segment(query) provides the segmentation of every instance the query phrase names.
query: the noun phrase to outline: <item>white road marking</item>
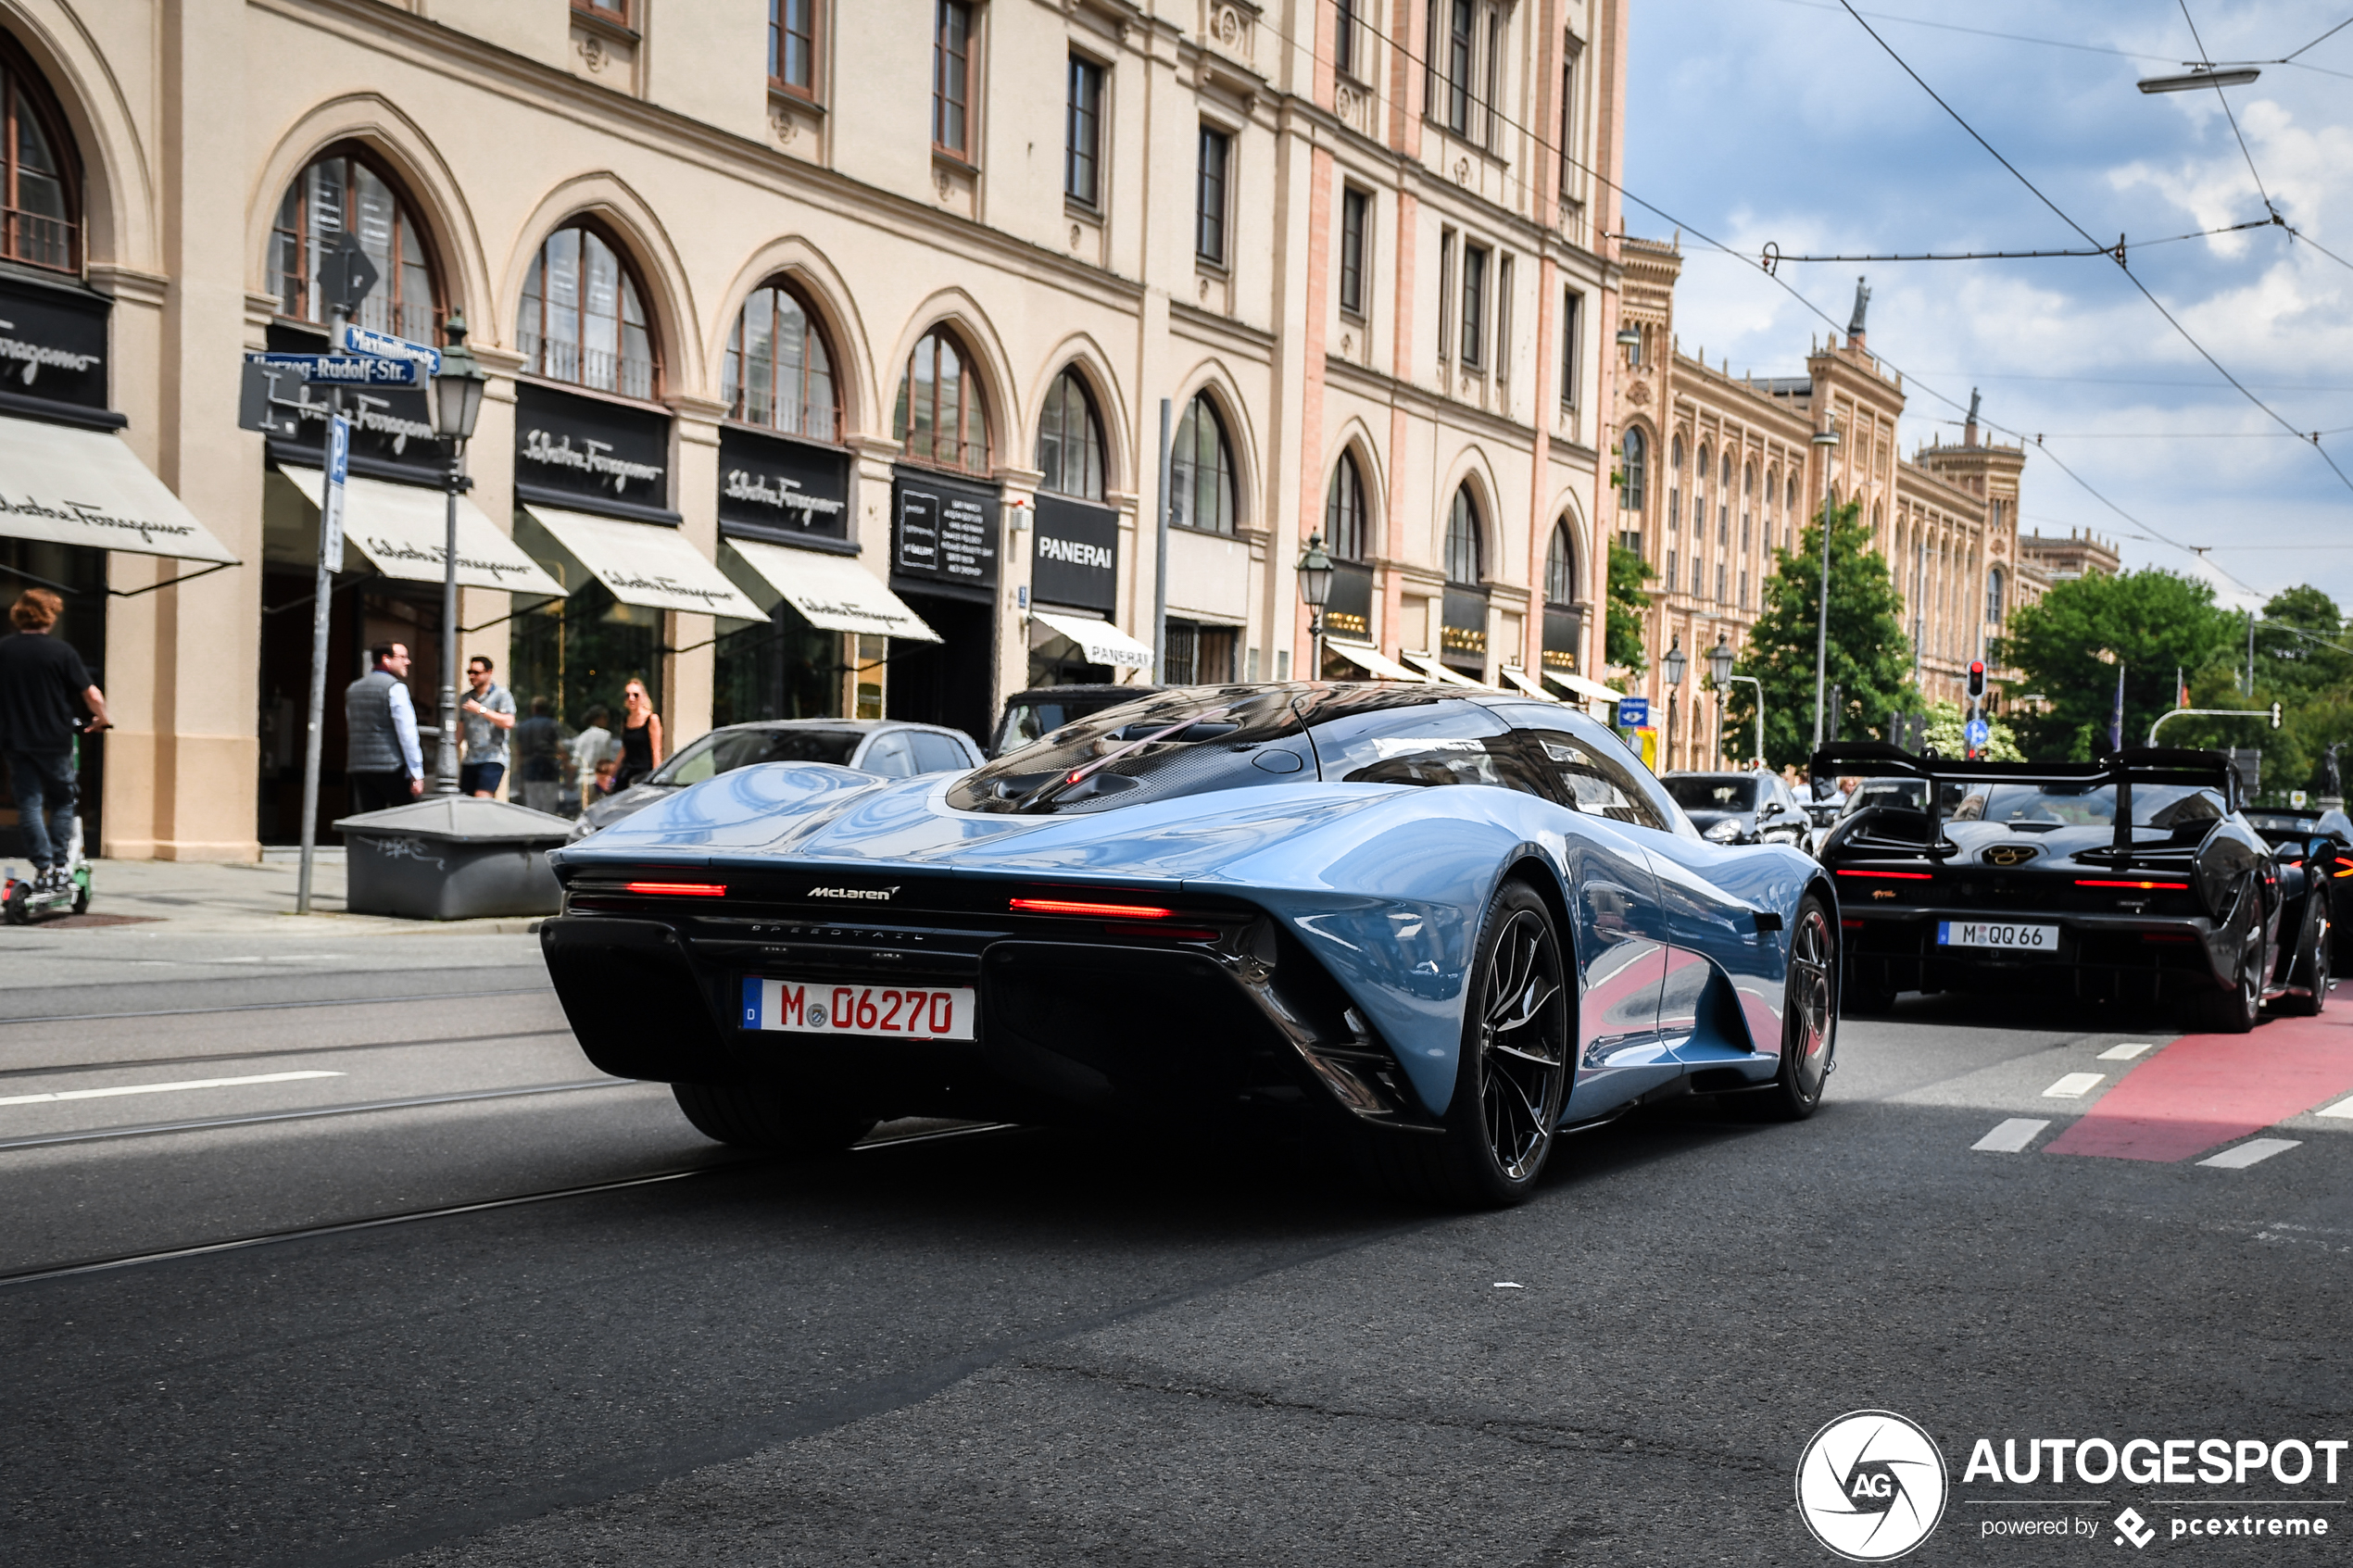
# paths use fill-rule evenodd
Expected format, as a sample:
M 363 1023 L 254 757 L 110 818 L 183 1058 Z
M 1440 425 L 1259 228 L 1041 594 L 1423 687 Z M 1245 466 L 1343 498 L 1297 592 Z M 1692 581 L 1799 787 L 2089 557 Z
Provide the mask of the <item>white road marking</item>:
M 2197 1162 L 2203 1166 L 2223 1169 L 2243 1169 L 2299 1146 L 2300 1141 L 2274 1138 L 2259 1138 L 2226 1150 Z
M 1494 1288 L 1504 1289 L 1520 1289 L 1525 1287 L 1517 1282 L 1495 1282 Z
M 2013 1118 L 2001 1122 L 1971 1147 L 1972 1150 L 2011 1153 L 2023 1151 L 2038 1135 L 2051 1124 L 2047 1119 Z
M 2133 1060 L 2157 1047 L 2153 1043 L 2136 1043 L 2128 1042 L 2118 1044 L 2099 1053 L 2098 1060 Z
M 242 1076 L 112 1086 L 0 1098 L 0 1106 L 69 1101 L 125 1096 L 195 1090 L 343 1076 L 343 1073 L 316 1070 Z
M 2093 1073 L 2075 1073 L 2064 1075 L 2043 1092 L 2044 1098 L 2079 1098 L 2102 1082 L 2105 1074 Z
M 2334 1118 L 2353 1119 L 2353 1098 L 2348 1098 L 2322 1109 L 2315 1113 L 2321 1116 Z

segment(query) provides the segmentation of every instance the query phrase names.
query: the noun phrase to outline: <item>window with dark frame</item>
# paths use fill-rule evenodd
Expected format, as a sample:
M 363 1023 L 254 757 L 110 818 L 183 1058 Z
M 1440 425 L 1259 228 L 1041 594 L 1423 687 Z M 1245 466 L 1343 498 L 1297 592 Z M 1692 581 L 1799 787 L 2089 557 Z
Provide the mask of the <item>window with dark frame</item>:
M 1090 393 L 1076 369 L 1064 368 L 1051 387 L 1041 414 L 1036 464 L 1041 474 L 1041 491 L 1101 502 L 1104 496 L 1104 442 L 1101 421 Z
M 772 86 L 799 96 L 813 99 L 818 95 L 817 49 L 820 9 L 825 0 L 769 0 L 770 79 Z
M 1497 258 L 1493 314 L 1495 325 L 1493 356 L 1495 379 L 1499 386 L 1508 383 L 1512 358 L 1513 258 L 1507 255 Z
M 1567 521 L 1564 520 L 1556 522 L 1549 546 L 1545 572 L 1545 599 L 1550 604 L 1565 607 L 1573 606 L 1576 596 L 1576 576 L 1574 545 Z
M 1197 196 L 1197 256 L 1203 260 L 1221 266 L 1227 262 L 1227 204 L 1232 138 L 1226 132 L 1203 123 L 1200 130 Z
M 733 326 L 723 362 L 723 392 L 732 419 L 827 443 L 840 440 L 840 421 L 830 352 L 823 326 L 797 289 L 782 282 L 771 282 L 753 291 Z
M 1335 0 L 1334 65 L 1338 73 L 1353 78 L 1360 74 L 1360 63 L 1358 57 L 1358 0 Z
M 936 0 L 932 132 L 935 151 L 972 163 L 971 129 L 973 6 L 969 0 Z
M 1066 117 L 1065 196 L 1092 209 L 1100 206 L 1101 109 L 1104 70 L 1101 65 L 1073 54 L 1068 59 Z
M 1340 307 L 1350 316 L 1363 317 L 1365 310 L 1365 272 L 1367 217 L 1371 199 L 1369 193 L 1352 187 L 1342 188 L 1340 271 Z
M 1639 513 L 1644 506 L 1646 483 L 1646 442 L 1642 430 L 1629 426 L 1624 433 L 1622 439 L 1623 459 L 1623 478 L 1619 492 L 1621 509 Z
M 575 12 L 611 24 L 625 28 L 635 26 L 634 0 L 572 0 L 572 9 Z
M 1486 14 L 1486 47 L 1480 95 L 1481 114 L 1479 138 L 1483 145 L 1493 148 L 1498 141 L 1499 117 L 1498 98 L 1501 88 L 1504 22 L 1500 10 L 1490 8 Z
M 1458 487 L 1451 506 L 1445 541 L 1444 567 L 1447 581 L 1457 585 L 1478 587 L 1484 585 L 1483 558 L 1479 512 L 1467 480 Z
M 1326 548 L 1334 558 L 1346 561 L 1364 561 L 1366 548 L 1366 506 L 1362 477 L 1353 452 L 1343 451 L 1336 466 L 1327 494 L 1325 524 Z
M 987 473 L 991 464 L 990 427 L 984 393 L 970 357 L 950 328 L 936 325 L 920 339 L 910 355 L 894 404 L 893 436 L 902 443 L 903 456 L 914 461 L 967 472 Z
M 532 260 L 523 287 L 518 345 L 524 353 L 528 373 L 633 397 L 650 400 L 660 392 L 660 367 L 641 291 L 624 256 L 596 227 L 576 220 L 550 233 Z
M 1471 77 L 1475 44 L 1475 0 L 1451 0 L 1451 12 L 1448 28 L 1446 65 L 1447 93 L 1445 124 L 1457 134 L 1467 135 L 1470 122 L 1473 82 Z
M 1563 408 L 1574 408 L 1579 405 L 1581 357 L 1582 295 L 1574 289 L 1564 290 L 1561 344 L 1560 399 Z
M 1486 320 L 1489 251 L 1485 247 L 1466 244 L 1463 250 L 1459 359 L 1466 369 L 1478 369 L 1485 362 L 1484 337 Z
M 1235 532 L 1237 508 L 1234 470 L 1229 445 L 1221 416 L 1204 392 L 1191 398 L 1180 421 L 1171 457 L 1171 520 L 1173 524 L 1228 535 Z
M 1578 58 L 1572 48 L 1566 56 L 1562 68 L 1560 89 L 1560 110 L 1557 145 L 1559 163 L 1559 194 L 1564 199 L 1574 184 L 1573 177 L 1577 167 L 1573 153 L 1575 143 L 1575 76 Z
M 1452 358 L 1454 315 L 1452 306 L 1453 296 L 1455 231 L 1442 227 L 1441 234 L 1438 307 L 1434 313 L 1438 332 L 1437 358 L 1442 366 Z
M 328 252 L 343 232 L 355 234 L 381 278 L 355 313 L 358 325 L 420 342 L 438 343 L 439 320 L 433 261 L 399 190 L 370 157 L 346 145 L 312 161 L 287 188 L 272 229 L 269 277 L 281 316 L 323 325 L 327 317 L 317 283 Z M 16 232 L 16 208 L 11 200 L 10 234 Z
M 5 143 L 0 144 L 0 173 L 5 173 L 5 225 L 0 225 L 0 257 L 62 272 L 79 272 L 82 262 L 79 172 L 71 136 L 44 82 L 30 66 L 9 50 L 0 55 L 0 113 L 5 115 Z

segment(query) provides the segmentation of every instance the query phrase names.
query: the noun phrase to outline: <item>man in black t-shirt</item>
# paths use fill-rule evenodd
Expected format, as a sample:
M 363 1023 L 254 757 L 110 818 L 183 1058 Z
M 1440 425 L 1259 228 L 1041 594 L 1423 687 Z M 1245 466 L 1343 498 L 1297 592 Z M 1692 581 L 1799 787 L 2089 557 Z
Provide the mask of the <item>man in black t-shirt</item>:
M 0 639 L 0 755 L 4 755 L 28 856 L 35 866 L 35 887 L 51 887 L 62 880 L 69 855 L 78 787 L 72 762 L 74 732 L 95 733 L 108 723 L 105 700 L 74 648 L 49 634 L 63 607 L 58 596 L 44 589 L 31 589 L 19 596 L 9 611 L 16 633 Z

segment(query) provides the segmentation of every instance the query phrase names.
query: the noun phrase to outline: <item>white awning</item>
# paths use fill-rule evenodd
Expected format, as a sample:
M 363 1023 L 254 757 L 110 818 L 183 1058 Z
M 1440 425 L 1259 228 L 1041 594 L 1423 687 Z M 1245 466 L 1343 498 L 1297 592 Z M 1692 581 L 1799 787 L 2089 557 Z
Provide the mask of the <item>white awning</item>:
M 1413 684 L 1428 684 L 1424 676 L 1385 657 L 1371 646 L 1327 637 L 1324 646 L 1326 650 L 1339 656 L 1377 678 Z
M 1539 682 L 1530 680 L 1524 670 L 1517 667 L 1506 667 L 1501 671 L 1505 681 L 1524 694 L 1544 701 L 1557 701 L 1554 697 L 1544 690 Z
M 1153 650 L 1105 621 L 1071 614 L 1033 610 L 1031 620 L 1080 645 L 1089 663 L 1139 669 L 1150 669 L 1153 664 Z
M 345 505 L 346 546 L 359 551 L 383 576 L 408 581 L 440 583 L 444 577 L 443 558 L 447 538 L 447 495 L 441 491 L 357 475 L 347 477 Z M 463 586 L 561 597 L 567 591 L 497 528 L 477 506 L 461 495 L 458 507 L 458 583 Z M 320 469 L 281 463 L 280 470 L 316 509 L 323 506 L 324 474 Z
M 1413 666 L 1424 671 L 1434 683 L 1461 686 L 1478 690 L 1494 690 L 1482 683 L 1471 680 L 1450 669 L 1438 659 L 1423 654 L 1408 652 L 1403 656 Z
M 1614 705 L 1627 695 L 1574 673 L 1545 670 L 1544 676 L 1563 688 L 1579 696 Z
M 525 508 L 554 541 L 622 603 L 651 608 L 757 621 L 768 619 L 760 607 L 732 583 L 714 563 L 701 556 L 679 530 L 660 524 L 641 523 L 535 505 Z
M 761 586 L 785 601 L 817 629 L 939 643 L 942 639 L 889 589 L 853 558 L 752 540 L 730 538 L 722 540 L 723 568 L 730 556 L 740 559 L 755 581 L 744 584 L 742 572 L 729 574 L 759 597 Z
M 183 559 L 235 564 L 239 558 L 225 548 L 122 440 L 109 433 L 26 420 L 0 417 L 0 536 Z

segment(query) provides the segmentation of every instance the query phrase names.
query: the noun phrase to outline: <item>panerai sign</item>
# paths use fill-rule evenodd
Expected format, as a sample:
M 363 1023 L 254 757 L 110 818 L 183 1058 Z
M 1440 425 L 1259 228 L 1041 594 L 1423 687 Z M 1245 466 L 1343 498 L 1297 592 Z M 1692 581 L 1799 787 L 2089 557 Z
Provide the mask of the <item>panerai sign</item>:
M 660 508 L 668 505 L 669 420 L 665 415 L 526 383 L 517 388 L 516 483 L 521 487 Z
M 730 426 L 721 430 L 719 455 L 720 498 L 719 516 L 724 530 L 730 534 L 795 544 L 812 538 L 847 540 L 849 519 L 849 454 L 837 448 L 773 437 Z

